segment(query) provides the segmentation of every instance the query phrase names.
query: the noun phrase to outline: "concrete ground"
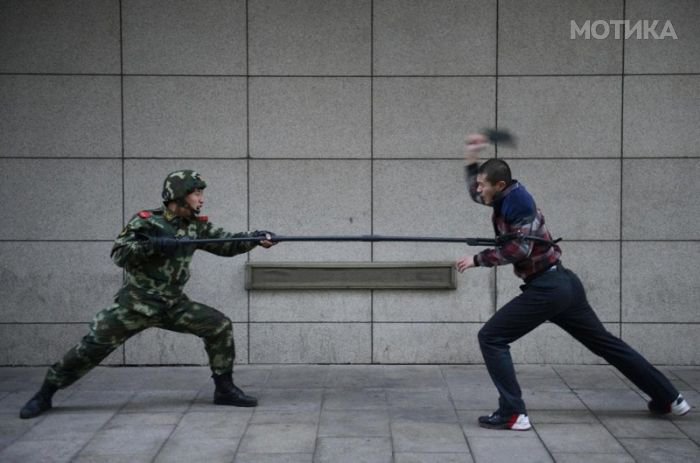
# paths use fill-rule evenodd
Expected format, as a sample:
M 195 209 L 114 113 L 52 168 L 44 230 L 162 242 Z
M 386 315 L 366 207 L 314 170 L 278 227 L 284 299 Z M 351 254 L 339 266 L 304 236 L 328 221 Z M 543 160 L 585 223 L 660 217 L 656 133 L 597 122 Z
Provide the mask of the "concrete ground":
M 19 408 L 39 387 L 45 368 L 0 368 L 0 462 L 201 462 L 399 462 L 635 462 L 660 461 L 665 462 L 700 462 L 700 410 L 695 409 L 683 417 L 651 417 L 646 411 L 645 398 L 610 366 L 518 366 L 518 371 L 534 429 L 526 432 L 484 430 L 476 425 L 476 418 L 496 407 L 496 394 L 483 365 L 454 366 L 297 366 L 237 366 L 235 382 L 261 401 L 255 410 L 211 405 L 213 387 L 206 367 L 166 367 L 98 368 L 79 382 L 56 395 L 53 410 L 33 420 L 18 419 Z M 700 367 L 668 367 L 663 369 L 692 404 L 700 404 Z

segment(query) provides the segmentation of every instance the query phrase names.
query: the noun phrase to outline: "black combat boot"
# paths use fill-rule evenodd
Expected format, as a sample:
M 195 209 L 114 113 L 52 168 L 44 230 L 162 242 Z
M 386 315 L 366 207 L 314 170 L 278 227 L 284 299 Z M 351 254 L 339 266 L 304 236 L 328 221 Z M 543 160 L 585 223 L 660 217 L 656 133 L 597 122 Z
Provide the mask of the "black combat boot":
M 258 405 L 258 402 L 256 398 L 245 394 L 241 389 L 234 385 L 231 372 L 227 374 L 217 375 L 216 374 L 212 375 L 216 386 L 214 394 L 214 404 L 223 405 L 229 405 L 243 407 L 254 407 Z
M 33 418 L 38 416 L 42 413 L 52 408 L 52 397 L 58 389 L 57 387 L 45 381 L 42 385 L 41 389 L 24 405 L 20 411 L 20 418 L 25 419 Z

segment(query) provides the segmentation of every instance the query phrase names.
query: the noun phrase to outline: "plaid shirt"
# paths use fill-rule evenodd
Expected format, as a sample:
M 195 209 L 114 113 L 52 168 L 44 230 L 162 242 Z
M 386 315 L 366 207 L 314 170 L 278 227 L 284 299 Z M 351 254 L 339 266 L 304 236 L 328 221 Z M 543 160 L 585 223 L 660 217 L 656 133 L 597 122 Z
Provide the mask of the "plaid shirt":
M 533 198 L 523 185 L 514 180 L 501 194 L 494 199 L 492 220 L 496 236 L 511 234 L 517 234 L 523 236 L 533 236 L 549 240 L 553 240 L 545 225 L 545 220 L 543 215 L 537 207 Z M 528 240 L 514 239 L 507 241 L 494 249 L 487 249 L 474 256 L 474 265 L 488 267 L 499 265 L 513 264 L 515 275 L 527 281 L 557 263 L 562 253 L 561 249 L 556 245 L 550 245 Z M 477 192 L 476 178 L 478 171 L 477 163 L 466 166 L 466 175 L 469 192 L 473 200 L 478 203 L 483 204 L 483 200 Z

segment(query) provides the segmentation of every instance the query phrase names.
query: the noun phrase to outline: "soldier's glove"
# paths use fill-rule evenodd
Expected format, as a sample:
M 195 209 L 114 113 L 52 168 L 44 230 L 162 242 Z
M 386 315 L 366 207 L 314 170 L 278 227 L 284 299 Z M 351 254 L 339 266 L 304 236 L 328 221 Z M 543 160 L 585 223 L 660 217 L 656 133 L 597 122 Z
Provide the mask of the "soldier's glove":
M 174 256 L 177 250 L 180 245 L 180 241 L 174 238 L 166 237 L 158 237 L 148 236 L 148 240 L 154 252 L 169 257 Z
M 263 230 L 255 230 L 252 234 L 253 237 L 266 237 L 267 234 L 271 237 L 270 241 L 274 241 L 275 233 L 269 231 Z

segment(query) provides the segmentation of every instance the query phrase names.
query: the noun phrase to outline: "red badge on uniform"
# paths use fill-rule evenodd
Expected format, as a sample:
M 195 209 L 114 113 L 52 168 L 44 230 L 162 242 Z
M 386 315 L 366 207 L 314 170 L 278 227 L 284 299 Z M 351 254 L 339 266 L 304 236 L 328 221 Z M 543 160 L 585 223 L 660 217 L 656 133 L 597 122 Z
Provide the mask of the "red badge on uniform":
M 202 215 L 201 216 L 197 216 L 196 219 L 201 222 L 208 222 L 208 216 Z
M 142 211 L 138 213 L 138 216 L 143 219 L 147 219 L 151 217 L 152 215 L 153 214 L 149 211 Z

